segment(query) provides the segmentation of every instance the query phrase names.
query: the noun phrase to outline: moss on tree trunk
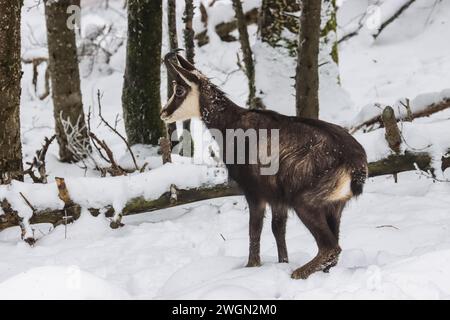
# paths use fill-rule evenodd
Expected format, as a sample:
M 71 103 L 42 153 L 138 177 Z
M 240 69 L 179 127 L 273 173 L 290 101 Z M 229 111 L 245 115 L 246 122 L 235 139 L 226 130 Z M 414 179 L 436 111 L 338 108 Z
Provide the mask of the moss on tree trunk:
M 20 125 L 20 100 L 21 90 L 20 83 L 22 74 L 21 71 L 21 41 L 20 26 L 22 1 L 0 0 L 0 184 L 9 183 L 11 179 L 17 179 L 22 180 L 22 173 L 23 169 L 21 144 Z
M 162 35 L 162 0 L 156 0 L 148 1 L 144 0 L 128 0 L 128 33 L 127 52 L 122 101 L 126 132 L 130 144 L 148 144 L 157 145 L 159 138 L 165 135 L 165 129 L 159 115 L 161 109 L 160 86 L 161 47 Z
M 298 34 L 299 30 L 299 23 L 298 18 L 295 17 L 295 13 L 300 12 L 300 6 L 297 0 L 263 0 L 262 3 L 259 18 L 259 28 L 262 41 L 265 42 L 274 47 L 279 46 L 285 46 L 290 50 L 291 54 L 295 54 L 297 46 L 297 40 L 293 37 L 286 37 L 283 33 L 284 30 L 288 30 L 294 35 Z

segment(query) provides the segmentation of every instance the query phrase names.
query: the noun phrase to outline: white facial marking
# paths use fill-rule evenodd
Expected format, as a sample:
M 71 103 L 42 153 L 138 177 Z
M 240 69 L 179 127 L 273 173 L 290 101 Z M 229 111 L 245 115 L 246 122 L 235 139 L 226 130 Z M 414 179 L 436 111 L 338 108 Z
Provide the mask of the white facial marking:
M 201 116 L 200 109 L 200 97 L 198 85 L 194 83 L 189 81 L 180 74 L 183 79 L 191 88 L 183 102 L 169 117 L 162 119 L 167 123 L 172 123 L 178 121 L 182 121 L 187 120 L 193 118 L 198 118 Z M 173 95 L 166 105 L 168 105 L 173 101 L 174 95 Z

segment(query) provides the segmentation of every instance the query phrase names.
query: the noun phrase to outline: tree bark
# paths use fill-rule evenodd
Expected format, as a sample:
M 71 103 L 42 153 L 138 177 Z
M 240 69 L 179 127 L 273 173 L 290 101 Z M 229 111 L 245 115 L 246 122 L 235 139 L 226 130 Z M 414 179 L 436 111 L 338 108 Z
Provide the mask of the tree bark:
M 319 104 L 318 93 L 319 87 L 318 64 L 320 34 L 321 12 L 321 1 L 313 0 L 304 0 L 302 12 L 300 19 L 300 30 L 298 52 L 298 58 L 296 72 L 296 106 L 297 116 L 307 118 L 313 118 L 317 119 L 319 115 Z
M 0 184 L 8 184 L 12 179 L 23 180 L 23 170 L 20 125 L 20 113 L 21 79 L 22 75 L 21 66 L 21 30 L 20 26 L 22 1 L 0 0 Z
M 237 22 L 242 53 L 243 53 L 243 59 L 245 67 L 245 71 L 248 81 L 248 90 L 249 90 L 247 103 L 250 109 L 256 109 L 258 105 L 255 100 L 256 96 L 255 77 L 255 68 L 254 64 L 253 55 L 250 45 L 248 32 L 244 14 L 242 6 L 241 0 L 233 0 L 233 5 Z
M 402 140 L 400 131 L 398 127 L 397 122 L 393 108 L 388 105 L 383 111 L 382 115 L 382 119 L 385 129 L 385 138 L 391 150 L 398 154 L 400 153 L 400 148 Z
M 148 144 L 157 145 L 159 138 L 165 135 L 164 125 L 160 119 L 159 114 L 161 109 L 160 86 L 161 45 L 162 39 L 162 0 L 128 0 L 128 37 L 125 72 L 122 99 L 126 133 L 130 144 Z
M 68 26 L 68 22 L 71 13 L 67 13 L 67 8 L 72 5 L 80 5 L 80 0 L 62 0 L 58 1 L 50 0 L 46 0 L 45 5 L 45 11 L 47 27 L 47 35 L 49 55 L 49 66 L 52 88 L 52 95 L 54 107 L 55 128 L 59 147 L 59 154 L 61 162 L 75 162 L 80 160 L 84 156 L 78 151 L 84 148 L 84 152 L 90 152 L 89 139 L 85 122 L 85 117 L 83 109 L 77 53 L 75 29 Z M 64 128 L 64 121 L 71 126 Z M 77 144 L 76 151 L 73 147 Z
M 176 19 L 176 0 L 168 0 L 167 16 L 168 20 L 168 28 L 169 46 L 171 51 L 178 48 L 178 39 Z M 178 136 L 176 132 L 177 127 L 175 122 L 167 125 L 168 137 L 171 142 L 171 148 L 175 147 L 178 139 L 174 138 Z M 173 87 L 172 83 L 174 80 L 171 74 L 167 72 L 167 99 L 170 99 L 173 93 Z
M 184 14 L 183 21 L 185 25 L 184 32 L 184 39 L 186 54 L 186 58 L 193 66 L 195 63 L 195 45 L 194 41 L 195 33 L 193 26 L 194 7 L 193 0 L 185 0 L 185 9 Z M 194 147 L 193 144 L 192 136 L 188 137 L 191 133 L 190 126 L 191 128 L 191 120 L 187 120 L 183 122 L 183 129 L 182 140 L 183 146 L 182 150 L 182 155 L 188 157 L 193 156 Z
M 183 20 L 185 24 L 184 35 L 184 39 L 186 48 L 186 59 L 192 64 L 194 64 L 195 53 L 194 46 L 194 39 L 195 33 L 193 27 L 193 21 L 194 9 L 193 0 L 185 0 L 185 10 Z

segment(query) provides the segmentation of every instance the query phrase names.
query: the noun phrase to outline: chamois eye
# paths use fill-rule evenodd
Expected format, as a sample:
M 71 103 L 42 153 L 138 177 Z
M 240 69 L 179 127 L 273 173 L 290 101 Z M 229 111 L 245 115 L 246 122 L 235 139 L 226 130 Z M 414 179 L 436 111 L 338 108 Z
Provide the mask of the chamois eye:
M 184 95 L 185 93 L 185 89 L 182 87 L 177 87 L 175 93 L 176 96 L 180 97 Z

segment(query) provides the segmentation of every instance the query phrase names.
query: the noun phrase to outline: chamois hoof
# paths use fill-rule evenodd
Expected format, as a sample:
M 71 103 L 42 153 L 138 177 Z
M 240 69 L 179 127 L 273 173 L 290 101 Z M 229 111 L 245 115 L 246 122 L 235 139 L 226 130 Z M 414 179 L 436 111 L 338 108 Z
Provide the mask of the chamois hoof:
M 278 262 L 281 263 L 289 263 L 289 261 L 287 257 L 285 258 L 280 258 Z
M 337 265 L 339 254 L 342 250 L 340 248 L 337 248 L 321 253 L 320 253 L 312 260 L 303 266 L 297 269 L 292 273 L 291 278 L 296 279 L 306 279 L 312 274 L 318 271 L 322 271 L 328 273 L 331 268 Z

